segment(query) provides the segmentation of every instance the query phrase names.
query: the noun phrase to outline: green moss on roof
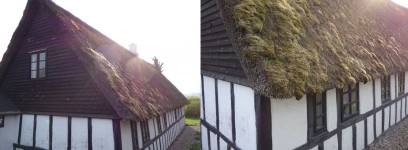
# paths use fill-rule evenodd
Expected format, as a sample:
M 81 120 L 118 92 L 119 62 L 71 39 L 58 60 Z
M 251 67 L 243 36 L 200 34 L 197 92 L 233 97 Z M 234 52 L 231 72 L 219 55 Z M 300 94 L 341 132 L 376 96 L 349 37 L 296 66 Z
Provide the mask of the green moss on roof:
M 407 33 L 408 17 L 402 22 L 399 17 L 406 17 L 407 11 L 387 0 L 259 0 L 236 0 L 232 1 L 220 0 L 220 8 L 233 42 L 246 72 L 256 91 L 270 97 L 279 98 L 288 98 L 294 96 L 299 99 L 306 93 L 320 92 L 332 88 L 341 88 L 345 85 L 362 82 L 407 69 L 406 65 L 408 58 L 407 45 L 401 45 L 408 38 L 407 34 L 401 35 L 400 32 Z M 396 29 L 396 22 L 400 26 L 405 27 Z M 399 15 L 393 12 L 399 10 Z

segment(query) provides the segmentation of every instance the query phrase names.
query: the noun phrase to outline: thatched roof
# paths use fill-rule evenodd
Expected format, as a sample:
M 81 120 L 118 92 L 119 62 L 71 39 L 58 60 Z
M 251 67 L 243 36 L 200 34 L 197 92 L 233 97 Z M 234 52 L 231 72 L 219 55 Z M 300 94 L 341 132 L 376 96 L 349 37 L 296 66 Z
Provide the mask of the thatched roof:
M 133 53 L 124 48 L 73 15 L 50 0 L 29 0 L 22 19 L 14 34 L 8 49 L 4 55 L 3 60 L 0 65 L 0 70 L 3 74 L 0 77 L 4 76 L 4 72 L 18 47 L 19 41 L 24 35 L 24 30 L 29 27 L 30 23 L 29 19 L 36 16 L 31 14 L 37 9 L 46 9 L 53 15 L 57 16 L 59 21 L 58 26 L 62 35 L 67 40 L 65 41 L 74 52 L 82 64 L 86 69 L 97 86 L 120 118 L 136 120 L 142 120 L 157 116 L 166 112 L 183 106 L 188 103 L 183 94 L 164 76 L 156 70 L 154 66 L 139 58 Z
M 233 44 L 250 81 L 256 91 L 264 95 L 275 98 L 286 98 L 294 96 L 299 99 L 306 93 L 319 92 L 336 87 L 341 88 L 345 85 L 360 82 L 364 82 L 387 75 L 408 70 L 408 14 L 408 10 L 388 0 L 219 0 L 219 5 L 227 30 L 232 38 Z

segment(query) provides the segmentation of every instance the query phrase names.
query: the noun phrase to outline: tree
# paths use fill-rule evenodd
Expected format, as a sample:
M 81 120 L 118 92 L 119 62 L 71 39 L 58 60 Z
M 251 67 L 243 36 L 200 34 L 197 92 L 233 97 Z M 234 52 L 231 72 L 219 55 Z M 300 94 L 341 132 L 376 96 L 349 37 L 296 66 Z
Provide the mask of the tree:
M 163 64 L 164 63 L 159 62 L 159 61 L 156 57 L 155 55 L 154 58 L 151 59 L 154 61 L 154 65 L 157 71 L 161 72 L 159 73 L 163 72 L 163 66 L 162 68 Z

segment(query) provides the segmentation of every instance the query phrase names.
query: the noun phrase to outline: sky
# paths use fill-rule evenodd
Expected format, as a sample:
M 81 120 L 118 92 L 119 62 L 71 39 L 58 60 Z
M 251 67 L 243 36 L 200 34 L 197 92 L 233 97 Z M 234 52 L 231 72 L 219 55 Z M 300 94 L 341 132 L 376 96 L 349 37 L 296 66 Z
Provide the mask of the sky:
M 394 1 L 396 3 L 405 7 L 408 7 L 408 0 L 391 0 Z
M 173 1 L 167 0 L 66 0 L 52 0 L 57 4 L 70 12 L 85 22 L 127 49 L 131 43 L 137 44 L 138 53 L 141 58 L 153 64 L 152 59 L 155 55 L 163 64 L 163 74 L 184 94 L 200 93 L 200 1 L 198 0 L 175 0 Z M 27 0 L 8 0 L 4 1 L 0 1 L 0 56 L 2 56 L 6 50 L 12 36 L 22 16 Z

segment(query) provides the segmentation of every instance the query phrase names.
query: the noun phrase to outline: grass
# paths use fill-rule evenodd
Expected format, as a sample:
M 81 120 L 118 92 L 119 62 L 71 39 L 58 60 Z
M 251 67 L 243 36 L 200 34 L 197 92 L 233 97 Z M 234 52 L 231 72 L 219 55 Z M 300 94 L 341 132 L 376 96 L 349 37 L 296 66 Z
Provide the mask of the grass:
M 200 132 L 196 132 L 195 137 L 195 142 L 191 145 L 190 150 L 200 150 Z
M 196 117 L 186 117 L 185 122 L 186 125 L 189 126 L 196 126 L 200 125 L 200 119 Z

